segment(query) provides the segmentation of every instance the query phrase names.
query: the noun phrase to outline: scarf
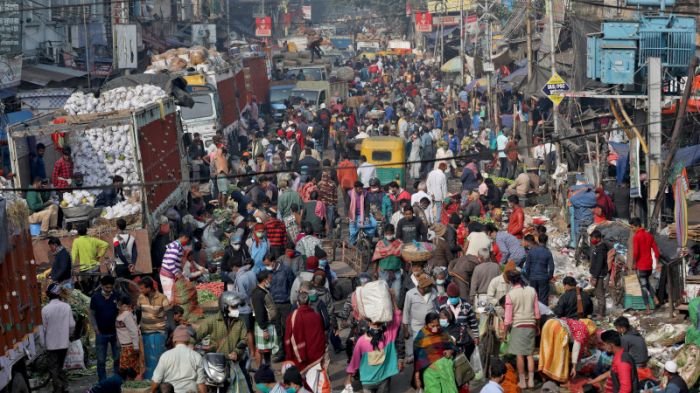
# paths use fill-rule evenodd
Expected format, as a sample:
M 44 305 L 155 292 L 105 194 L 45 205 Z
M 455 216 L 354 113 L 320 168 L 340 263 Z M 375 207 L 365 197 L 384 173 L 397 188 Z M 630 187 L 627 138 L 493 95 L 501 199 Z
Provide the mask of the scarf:
M 306 373 L 309 369 L 321 362 L 325 353 L 325 335 L 320 315 L 307 305 L 300 305 L 287 319 L 284 340 L 285 352 L 302 374 Z
M 314 211 L 315 215 L 321 219 L 321 220 L 325 220 L 326 218 L 326 210 L 324 202 L 316 201 L 316 203 Z
M 437 333 L 432 333 L 427 327 L 423 327 L 418 333 L 414 341 L 415 363 L 415 369 L 422 371 L 443 357 L 443 352 L 449 349 L 453 349 L 451 338 L 447 332 L 441 328 Z
M 356 216 L 356 212 L 358 200 L 358 196 L 356 191 L 352 190 L 350 193 L 350 200 L 351 198 L 349 210 L 351 214 L 349 218 L 350 221 L 355 221 Z M 364 223 L 364 197 L 359 198 L 360 214 L 360 223 Z

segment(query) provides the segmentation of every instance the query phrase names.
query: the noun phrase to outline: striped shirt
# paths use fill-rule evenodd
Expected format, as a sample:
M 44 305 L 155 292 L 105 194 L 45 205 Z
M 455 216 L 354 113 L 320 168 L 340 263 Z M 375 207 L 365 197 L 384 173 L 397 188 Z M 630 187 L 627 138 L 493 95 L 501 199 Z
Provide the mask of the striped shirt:
M 161 272 L 165 272 L 174 276 L 182 273 L 181 264 L 182 259 L 184 254 L 184 250 L 179 240 L 175 240 L 167 245 L 163 258 L 161 268 Z
M 265 223 L 265 228 L 270 247 L 284 247 L 286 242 L 286 234 L 287 236 L 285 225 L 283 222 L 278 219 L 273 217 Z
M 155 332 L 163 332 L 166 330 L 165 313 L 165 309 L 169 307 L 169 302 L 166 296 L 159 292 L 154 292 L 151 297 L 144 296 L 143 294 L 139 295 L 138 306 L 141 310 L 142 315 L 141 320 L 141 328 L 144 333 Z
M 337 187 L 333 181 L 322 180 L 318 183 L 319 195 L 319 200 L 327 205 L 337 205 L 338 194 Z

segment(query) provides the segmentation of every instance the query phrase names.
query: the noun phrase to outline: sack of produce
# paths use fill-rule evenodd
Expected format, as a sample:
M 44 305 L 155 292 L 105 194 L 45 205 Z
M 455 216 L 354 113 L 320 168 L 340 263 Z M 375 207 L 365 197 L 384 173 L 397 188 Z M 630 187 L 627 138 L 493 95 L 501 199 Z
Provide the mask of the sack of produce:
M 205 49 L 201 49 L 197 48 L 199 49 L 194 49 L 189 52 L 190 65 L 195 65 L 195 66 L 206 62 L 208 58 L 208 51 Z
M 168 64 L 168 68 L 170 72 L 176 72 L 184 70 L 187 66 L 188 65 L 187 61 L 179 57 L 173 57 L 169 59 Z
M 344 81 L 351 81 L 354 79 L 355 73 L 354 75 L 354 70 L 350 67 L 344 66 L 346 67 L 341 67 L 336 69 L 336 76 L 339 80 Z
M 368 319 L 374 323 L 389 322 L 393 321 L 393 308 L 392 297 L 389 291 L 388 283 L 382 280 L 378 280 L 366 284 L 357 288 L 353 299 L 355 300 L 357 309 L 360 317 Z
M 199 305 L 198 300 L 197 291 L 195 285 L 184 277 L 176 281 L 173 288 L 172 297 L 172 304 L 180 305 L 184 311 L 183 317 L 184 315 L 185 320 L 194 319 L 203 316 L 203 311 Z

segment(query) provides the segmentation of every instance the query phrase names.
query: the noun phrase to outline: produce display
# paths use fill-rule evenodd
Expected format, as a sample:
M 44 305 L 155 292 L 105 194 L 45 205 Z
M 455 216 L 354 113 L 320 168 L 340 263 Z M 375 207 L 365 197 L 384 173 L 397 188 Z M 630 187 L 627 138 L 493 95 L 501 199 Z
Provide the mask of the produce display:
M 82 132 L 70 133 L 70 144 L 73 149 L 73 156 L 75 164 L 74 171 L 84 174 L 84 184 L 87 186 L 104 185 L 106 179 L 115 175 L 119 175 L 123 177 L 126 183 L 137 183 L 139 179 L 136 165 L 135 148 L 136 144 L 130 125 L 116 125 L 103 128 L 92 128 Z M 152 85 L 141 85 L 134 87 L 120 87 L 101 93 L 99 99 L 90 94 L 79 92 L 74 93 L 66 102 L 64 108 L 70 115 L 78 115 L 111 112 L 121 110 L 137 110 L 167 98 L 167 94 L 160 87 Z M 92 193 L 96 194 L 100 191 L 96 190 Z
M 60 204 L 61 208 L 73 207 L 82 206 L 80 205 L 94 206 L 96 197 L 88 191 L 82 190 L 71 191 L 70 193 L 66 192 L 62 194 L 62 200 Z
M 81 115 L 126 110 L 132 110 L 142 108 L 166 98 L 167 96 L 166 92 L 158 86 L 145 84 L 132 87 L 121 87 L 106 91 L 100 93 L 99 99 L 95 97 L 94 94 L 79 92 L 74 93 L 69 97 L 64 106 L 64 110 L 71 115 Z
M 201 283 L 196 286 L 196 289 L 200 297 L 202 292 L 209 292 L 215 296 L 214 300 L 218 299 L 224 291 L 224 282 L 211 282 L 207 283 Z
M 218 300 L 217 296 L 212 293 L 211 291 L 205 290 L 198 290 L 198 303 L 203 304 L 205 304 L 209 302 L 216 301 Z
M 140 204 L 128 201 L 122 201 L 113 206 L 104 208 L 101 215 L 102 218 L 109 219 L 119 218 L 139 213 L 141 209 Z
M 68 289 L 64 288 L 62 291 L 62 297 L 70 306 L 72 310 L 79 315 L 86 317 L 88 317 L 89 313 L 90 303 L 91 299 L 85 295 L 79 290 L 75 289 Z

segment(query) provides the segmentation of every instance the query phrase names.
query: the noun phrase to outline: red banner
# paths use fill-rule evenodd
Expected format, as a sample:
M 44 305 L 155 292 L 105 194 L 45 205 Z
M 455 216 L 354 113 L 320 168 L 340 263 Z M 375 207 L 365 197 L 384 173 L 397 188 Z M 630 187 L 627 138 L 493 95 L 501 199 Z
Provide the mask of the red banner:
M 415 14 L 416 18 L 416 32 L 432 32 L 432 15 L 428 12 L 418 12 Z
M 261 37 L 271 37 L 271 19 L 268 15 L 267 17 L 256 18 L 256 36 Z

